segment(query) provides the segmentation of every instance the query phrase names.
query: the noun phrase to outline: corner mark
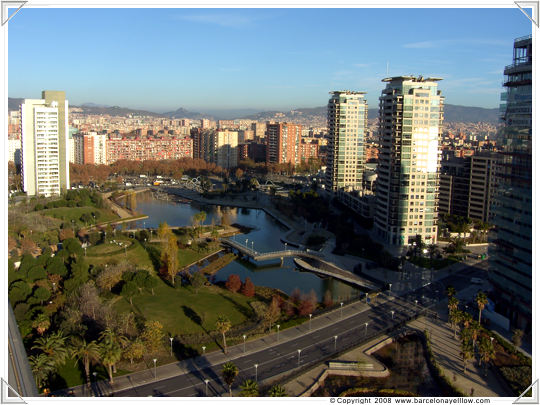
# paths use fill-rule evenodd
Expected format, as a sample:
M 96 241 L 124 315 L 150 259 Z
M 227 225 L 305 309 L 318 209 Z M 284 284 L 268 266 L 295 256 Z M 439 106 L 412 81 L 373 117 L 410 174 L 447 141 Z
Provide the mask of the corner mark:
M 22 397 L 2 378 L 0 378 L 0 388 L 1 392 L 0 403 L 3 404 L 19 404 L 26 403 Z M 8 396 L 10 391 L 17 396 Z
M 539 1 L 513 1 L 526 16 L 528 18 L 539 28 L 540 28 L 539 21 Z M 523 9 L 526 8 L 532 8 L 531 15 L 531 16 Z
M 6 24 L 27 2 L 28 1 L 1 1 L 1 24 L 2 26 Z M 10 15 L 9 14 L 9 8 L 13 8 L 15 7 L 19 7 Z
M 539 380 L 538 379 L 530 385 L 513 403 L 514 404 L 539 404 L 539 400 L 538 385 Z M 531 397 L 524 397 L 525 394 L 532 389 L 532 393 Z

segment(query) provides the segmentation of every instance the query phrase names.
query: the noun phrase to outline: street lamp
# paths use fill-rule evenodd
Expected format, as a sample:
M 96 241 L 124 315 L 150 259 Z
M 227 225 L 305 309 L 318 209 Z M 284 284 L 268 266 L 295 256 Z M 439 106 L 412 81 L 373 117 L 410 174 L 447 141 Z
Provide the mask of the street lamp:
M 245 354 L 246 351 L 246 336 L 244 333 L 243 338 L 243 350 Z
M 87 249 L 85 246 L 84 250 L 85 252 L 85 256 L 86 258 L 86 253 Z
M 279 335 L 280 325 L 278 324 L 276 325 L 277 329 L 277 341 L 279 341 Z
M 395 311 L 393 310 L 391 311 L 392 319 L 394 319 L 394 315 Z
M 285 241 L 284 246 L 285 244 L 285 250 L 287 250 L 287 244 Z
M 257 374 L 258 364 L 254 364 L 255 370 L 255 382 L 257 382 Z
M 309 317 L 309 329 L 311 332 L 311 323 L 312 315 L 310 312 Z
M 391 292 L 391 289 L 392 285 L 393 284 L 389 283 L 389 292 Z
M 209 380 L 207 379 L 204 380 L 205 384 L 205 396 L 208 396 L 208 386 Z
M 54 282 L 52 283 L 53 291 L 54 293 L 56 290 L 55 285 L 56 287 L 56 283 Z
M 170 354 L 172 358 L 172 351 L 173 337 L 169 337 L 170 341 Z
M 157 379 L 157 370 L 156 365 L 157 359 L 155 358 L 153 359 L 154 365 L 154 375 L 156 381 Z
M 254 251 L 253 245 L 254 247 L 254 241 L 251 242 L 252 246 L 252 251 Z
M 335 352 L 337 348 L 337 340 L 338 336 L 336 334 L 334 337 L 334 348 Z
M 343 311 L 343 304 L 345 303 L 341 302 L 340 305 L 340 319 L 342 319 Z
M 367 321 L 365 324 L 365 336 L 367 336 L 367 332 L 368 326 L 369 323 Z
M 247 247 L 248 239 L 245 240 L 246 245 L 246 249 L 247 251 Z
M 205 354 L 205 352 L 206 346 L 202 346 L 203 354 L 204 356 Z
M 298 367 L 300 362 L 300 357 L 301 349 L 297 349 L 298 355 Z
M 418 301 L 416 298 L 415 300 L 415 307 L 416 309 L 418 305 Z

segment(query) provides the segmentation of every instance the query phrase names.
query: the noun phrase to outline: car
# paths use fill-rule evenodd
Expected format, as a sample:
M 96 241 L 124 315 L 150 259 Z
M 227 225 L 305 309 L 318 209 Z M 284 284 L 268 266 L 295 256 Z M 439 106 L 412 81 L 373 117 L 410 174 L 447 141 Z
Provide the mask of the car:
M 483 279 L 475 277 L 471 278 L 471 283 L 474 284 L 481 284 L 483 283 Z

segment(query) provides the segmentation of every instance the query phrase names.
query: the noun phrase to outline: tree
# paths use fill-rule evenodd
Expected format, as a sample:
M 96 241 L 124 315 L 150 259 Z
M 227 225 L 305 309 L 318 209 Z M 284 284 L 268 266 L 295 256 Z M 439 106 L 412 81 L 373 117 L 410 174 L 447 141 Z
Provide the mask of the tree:
M 272 327 L 273 323 L 280 319 L 281 312 L 278 298 L 275 296 L 273 296 L 270 304 L 268 307 L 266 312 L 265 312 L 263 320 L 264 326 L 270 329 Z
M 66 339 L 63 335 L 61 331 L 56 332 L 48 336 L 42 336 L 36 339 L 33 346 L 32 345 L 32 350 L 39 350 L 45 354 L 54 365 L 56 368 L 64 364 L 66 359 L 70 355 L 65 341 Z
M 222 372 L 223 378 L 225 383 L 228 385 L 229 389 L 229 393 L 232 398 L 232 383 L 233 385 L 235 379 L 239 372 L 238 367 L 233 363 L 229 361 L 223 365 Z
M 50 319 L 48 315 L 44 313 L 39 313 L 33 321 L 32 323 L 32 327 L 35 328 L 39 335 L 43 335 L 44 334 L 46 330 L 48 330 L 51 324 Z
M 163 343 L 163 339 L 165 335 L 163 331 L 163 325 L 158 321 L 146 321 L 144 330 L 141 336 L 142 341 L 145 343 L 149 352 L 154 353 L 158 350 Z
M 522 343 L 522 339 L 524 335 L 524 334 L 523 330 L 518 329 L 514 329 L 513 331 L 512 338 L 511 338 L 514 345 L 518 347 L 520 347 Z
M 482 312 L 486 305 L 487 305 L 488 301 L 486 294 L 482 291 L 479 291 L 476 297 L 476 302 L 478 306 L 479 311 L 479 315 L 478 322 L 481 323 L 481 316 Z
M 150 290 L 152 294 L 153 296 L 154 294 L 154 288 L 156 288 L 159 280 L 152 276 L 149 276 L 149 277 L 145 279 L 144 287 L 148 290 Z
M 464 373 L 466 372 L 468 360 L 472 359 L 474 355 L 474 351 L 472 341 L 471 332 L 469 328 L 463 328 L 460 333 L 461 345 L 461 350 L 460 354 L 462 357 L 464 365 Z
M 216 328 L 222 335 L 223 341 L 224 353 L 227 353 L 227 349 L 225 333 L 229 331 L 231 327 L 231 323 L 229 319 L 226 317 L 222 315 L 220 315 L 217 320 L 216 323 Z
M 268 396 L 271 397 L 286 397 L 287 395 L 287 393 L 284 387 L 278 384 L 279 385 L 276 385 L 272 386 L 268 392 Z
M 130 342 L 127 346 L 124 351 L 124 357 L 130 360 L 130 363 L 133 364 L 133 360 L 141 359 L 146 351 L 146 348 L 144 344 L 141 340 L 137 339 L 134 341 Z
M 480 340 L 478 347 L 479 356 L 480 364 L 484 363 L 484 375 L 487 376 L 487 366 L 489 362 L 495 359 L 495 350 L 490 338 L 484 335 Z
M 173 287 L 175 283 L 175 277 L 178 271 L 178 247 L 177 240 L 175 235 L 171 233 L 168 237 L 165 248 L 162 252 L 162 259 L 165 263 L 166 271 L 171 280 Z
M 193 275 L 191 279 L 191 284 L 197 294 L 198 294 L 198 290 L 203 286 L 204 286 L 207 280 L 203 273 L 200 271 L 196 271 Z
M 55 369 L 53 362 L 47 355 L 42 353 L 36 356 L 32 355 L 27 358 L 29 362 L 35 379 L 36 384 L 38 388 L 43 388 L 49 376 Z
M 246 397 L 258 397 L 259 395 L 259 388 L 258 383 L 253 380 L 249 379 L 246 379 L 240 387 L 241 391 L 239 396 Z
M 40 287 L 36 288 L 33 294 L 33 295 L 37 300 L 41 302 L 41 305 L 43 305 L 43 302 L 50 298 L 51 294 L 51 292 L 47 289 L 43 287 Z
M 240 291 L 242 294 L 248 297 L 253 297 L 255 294 L 255 287 L 253 283 L 251 281 L 249 277 L 247 277 Z
M 449 318 L 453 329 L 454 331 L 454 340 L 456 337 L 456 329 L 461 319 L 461 311 L 460 311 L 457 309 L 451 309 L 449 314 Z
M 235 274 L 230 274 L 225 284 L 226 287 L 229 291 L 234 292 L 238 292 L 242 285 L 242 283 L 239 276 Z
M 88 389 L 90 389 L 91 384 L 90 375 L 90 365 L 93 363 L 97 363 L 100 359 L 101 354 L 99 345 L 94 341 L 88 342 L 84 339 L 77 336 L 73 336 L 71 340 L 71 344 L 72 346 L 71 350 L 72 356 L 77 362 L 81 361 L 84 367 Z
M 325 295 L 324 293 L 323 304 L 325 308 L 327 308 L 331 307 L 333 304 L 332 294 L 330 290 L 326 290 Z
M 109 342 L 103 341 L 100 345 L 100 355 L 103 365 L 107 367 L 107 369 L 109 376 L 109 380 L 112 385 L 114 383 L 113 376 L 113 368 L 116 363 L 121 359 L 122 353 L 122 348 L 117 344 L 113 342 Z

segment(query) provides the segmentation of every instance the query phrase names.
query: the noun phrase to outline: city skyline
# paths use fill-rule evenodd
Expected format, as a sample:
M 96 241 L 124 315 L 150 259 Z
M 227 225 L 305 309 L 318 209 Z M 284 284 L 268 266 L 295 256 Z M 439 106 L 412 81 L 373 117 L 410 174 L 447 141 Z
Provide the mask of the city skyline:
M 33 98 L 44 88 L 65 90 L 72 106 L 90 102 L 160 112 L 171 111 L 181 107 L 194 111 L 205 109 L 243 109 L 266 110 L 324 106 L 331 90 L 365 91 L 369 107 L 376 107 L 385 77 L 411 74 L 444 78 L 441 85 L 449 104 L 495 108 L 499 103 L 503 71 L 513 39 L 531 33 L 531 23 L 518 8 L 485 9 L 231 9 L 36 9 L 24 7 L 9 22 L 9 97 Z M 59 46 L 51 49 L 34 40 L 44 33 L 58 39 Z M 339 21 L 340 31 L 333 34 L 329 21 Z

